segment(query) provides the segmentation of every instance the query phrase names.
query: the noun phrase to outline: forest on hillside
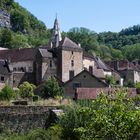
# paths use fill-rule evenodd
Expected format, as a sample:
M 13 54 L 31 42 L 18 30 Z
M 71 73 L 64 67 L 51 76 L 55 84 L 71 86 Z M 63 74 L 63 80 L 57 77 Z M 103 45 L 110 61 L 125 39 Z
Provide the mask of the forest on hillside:
M 97 33 L 86 28 L 82 27 L 76 27 L 72 28 L 67 32 L 62 32 L 63 37 L 66 36 L 77 43 L 77 44 L 80 43 L 84 50 L 92 54 L 95 54 L 105 60 L 127 59 L 131 61 L 135 59 L 140 59 L 140 25 L 134 25 L 134 26 L 124 29 L 117 33 L 118 32 L 107 32 Z M 6 28 L 1 28 L 0 31 L 0 47 L 13 48 L 35 47 L 47 45 L 51 36 L 51 29 L 47 29 L 47 28 L 43 22 L 39 20 L 32 14 L 13 0 L 0 0 L 0 9 L 2 9 L 6 11 L 10 14 L 11 27 L 10 29 Z

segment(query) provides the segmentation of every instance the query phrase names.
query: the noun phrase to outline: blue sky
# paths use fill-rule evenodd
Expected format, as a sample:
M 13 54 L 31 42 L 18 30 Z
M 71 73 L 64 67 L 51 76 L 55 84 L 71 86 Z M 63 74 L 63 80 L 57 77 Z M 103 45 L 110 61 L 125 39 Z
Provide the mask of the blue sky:
M 117 32 L 124 28 L 126 28 L 135 25 L 140 24 L 140 0 L 14 0 L 17 2 L 33 14 L 40 20 L 44 22 L 49 29 L 53 26 L 53 23 L 57 12 L 60 25 L 61 31 L 68 31 L 70 28 L 75 27 L 85 27 L 89 29 L 97 32 L 110 31 Z

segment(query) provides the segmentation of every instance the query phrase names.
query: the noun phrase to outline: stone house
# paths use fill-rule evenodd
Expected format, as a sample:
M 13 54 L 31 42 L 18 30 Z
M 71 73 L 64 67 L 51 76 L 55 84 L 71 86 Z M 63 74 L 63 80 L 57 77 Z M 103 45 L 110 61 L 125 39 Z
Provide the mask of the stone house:
M 30 48 L 26 48 L 22 49 L 15 49 L 1 50 L 0 53 L 0 59 L 3 59 L 8 61 L 11 68 L 12 73 L 13 77 L 13 87 L 16 87 L 24 81 L 28 81 L 32 83 L 34 83 L 35 80 L 34 79 L 35 76 L 34 71 L 35 71 L 34 68 L 34 60 L 36 52 L 36 49 Z
M 96 55 L 92 55 L 86 52 L 84 52 L 83 55 L 83 65 L 84 69 L 85 69 L 91 73 L 91 74 L 96 75 L 96 78 L 97 76 L 100 80 L 105 81 L 107 75 L 112 76 L 114 77 L 118 84 L 122 85 L 124 84 L 121 84 L 121 77 L 119 73 L 104 63 L 103 60 L 102 60 L 98 57 Z
M 118 74 L 119 72 L 122 78 L 123 76 L 124 82 L 125 83 L 127 83 L 131 81 L 131 82 L 135 84 L 135 83 L 140 82 L 140 68 L 138 64 L 134 62 L 130 62 L 127 60 L 118 60 L 114 61 L 109 61 L 105 63 L 114 70 L 118 72 Z
M 73 98 L 75 97 L 75 93 L 76 89 L 80 87 L 81 89 L 81 87 L 84 88 L 102 88 L 110 86 L 108 85 L 104 82 L 92 74 L 86 70 L 84 70 L 78 74 L 74 77 L 66 82 L 65 82 L 63 86 L 64 86 L 64 94 L 66 97 Z
M 2 60 L 1 58 L 0 63 L 0 89 L 6 84 L 12 86 L 12 81 L 11 83 L 13 76 L 12 78 L 12 73 L 9 66 L 7 61 L 6 60 Z

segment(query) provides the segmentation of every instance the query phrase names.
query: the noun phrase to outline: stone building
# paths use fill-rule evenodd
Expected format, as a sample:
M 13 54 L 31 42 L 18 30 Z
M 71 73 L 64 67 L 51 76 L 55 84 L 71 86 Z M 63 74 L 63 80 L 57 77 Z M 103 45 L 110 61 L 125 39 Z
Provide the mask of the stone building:
M 64 83 L 64 95 L 67 97 L 71 98 L 75 98 L 75 95 L 76 89 L 81 87 L 88 88 L 104 88 L 110 86 L 92 74 L 86 70 L 84 70 L 71 79 Z
M 136 61 L 130 62 L 127 60 L 117 60 L 115 61 L 110 61 L 106 62 L 107 65 L 119 73 L 120 73 L 121 77 L 123 77 L 124 81 L 124 83 L 128 83 L 130 82 L 136 84 L 134 83 L 140 82 L 140 66 L 138 62 L 140 61 Z
M 6 84 L 12 86 L 13 86 L 12 83 L 12 73 L 9 66 L 7 61 L 1 59 L 0 62 L 0 89 Z
M 16 87 L 18 86 L 25 81 L 39 85 L 49 78 L 47 77 L 54 76 L 56 77 L 63 82 L 65 82 L 71 79 L 80 73 L 85 69 L 89 71 L 92 75 L 96 75 L 96 77 L 102 79 L 100 80 L 104 80 L 106 75 L 111 75 L 112 71 L 101 59 L 97 57 L 84 52 L 80 45 L 77 44 L 71 40 L 67 37 L 66 37 L 62 39 L 60 31 L 59 24 L 57 18 L 56 18 L 54 23 L 52 36 L 48 45 L 43 47 L 33 48 L 10 49 L 6 50 L 0 49 L 0 59 L 3 59 L 8 61 L 12 71 L 13 77 L 13 86 Z

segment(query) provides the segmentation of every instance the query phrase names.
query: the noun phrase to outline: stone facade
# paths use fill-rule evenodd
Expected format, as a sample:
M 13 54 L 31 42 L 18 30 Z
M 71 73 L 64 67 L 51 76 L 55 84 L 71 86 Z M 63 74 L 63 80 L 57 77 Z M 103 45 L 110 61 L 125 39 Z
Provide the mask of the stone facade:
M 78 51 L 70 50 L 61 50 L 62 52 L 62 57 L 61 55 L 62 63 L 61 67 L 62 71 L 62 81 L 64 82 L 68 81 L 68 80 L 76 75 L 82 71 L 83 70 L 82 55 L 83 57 L 82 52 L 83 51 L 80 51 L 76 50 Z M 73 75 L 72 77 L 70 76 L 70 72 L 72 72 L 73 70 Z
M 96 77 L 101 78 L 105 78 L 105 75 L 109 74 L 112 75 L 111 71 L 98 57 L 91 55 L 86 56 L 83 51 L 83 50 L 80 45 L 78 45 L 74 42 L 68 38 L 66 37 L 62 39 L 61 37 L 60 30 L 59 28 L 57 19 L 55 19 L 52 37 L 51 38 L 49 43 L 48 46 L 36 48 L 29 48 L 5 50 L 0 50 L 0 59 L 5 59 L 9 60 L 13 75 L 13 81 L 12 79 L 13 85 L 14 87 L 18 86 L 25 81 L 27 81 L 37 85 L 39 85 L 49 78 L 51 76 L 56 76 L 60 81 L 65 82 L 66 82 L 71 79 L 75 76 L 77 75 L 85 69 L 89 71 L 92 74 L 96 75 Z
M 75 96 L 75 91 L 78 87 L 89 88 L 96 88 L 94 87 L 99 88 L 108 87 L 108 85 L 100 80 L 96 77 L 92 75 L 92 74 L 85 70 L 83 71 L 70 80 L 65 83 L 64 86 L 64 93 L 65 93 L 64 95 L 69 98 L 74 98 Z
M 111 67 L 111 68 L 119 73 L 120 73 L 121 77 L 123 78 L 125 83 L 127 83 L 131 81 L 131 82 L 135 84 L 135 83 L 140 82 L 140 67 L 138 63 L 134 62 L 130 62 L 127 60 L 117 60 L 119 61 L 115 60 L 117 61 L 110 61 L 106 62 L 107 65 Z
M 26 133 L 30 130 L 32 129 L 32 130 L 36 128 L 44 128 L 48 117 L 49 115 L 49 107 L 45 106 L 0 106 L 0 113 L 1 111 L 0 120 L 0 126 L 9 130 L 12 132 L 22 133 Z

